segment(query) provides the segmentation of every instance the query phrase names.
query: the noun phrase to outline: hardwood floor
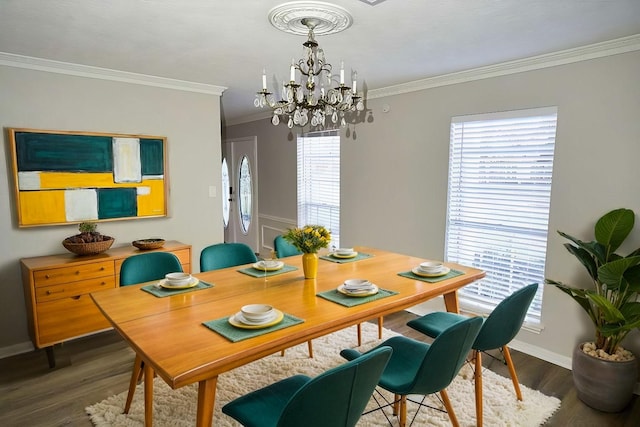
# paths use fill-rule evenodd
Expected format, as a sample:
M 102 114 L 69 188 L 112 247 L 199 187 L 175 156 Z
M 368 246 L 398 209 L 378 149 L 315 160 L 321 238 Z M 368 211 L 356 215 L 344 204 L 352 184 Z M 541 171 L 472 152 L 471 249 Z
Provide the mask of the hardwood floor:
M 0 360 L 0 426 L 81 426 L 92 427 L 84 407 L 127 389 L 134 357 L 133 353 L 116 332 L 110 331 L 58 345 L 55 349 L 57 366 L 49 370 L 45 351 L 32 352 Z M 624 411 L 616 414 L 607 414 L 591 409 L 578 400 L 572 381 L 570 371 L 513 350 L 512 355 L 518 374 L 520 383 L 562 400 L 562 406 L 545 425 L 550 426 L 611 427 L 627 427 L 640 426 L 640 400 L 637 395 Z M 406 322 L 416 317 L 406 311 L 385 317 L 385 327 L 417 339 L 423 339 L 422 335 L 406 326 Z M 485 366 L 504 376 L 508 376 L 506 365 L 489 357 L 484 357 Z

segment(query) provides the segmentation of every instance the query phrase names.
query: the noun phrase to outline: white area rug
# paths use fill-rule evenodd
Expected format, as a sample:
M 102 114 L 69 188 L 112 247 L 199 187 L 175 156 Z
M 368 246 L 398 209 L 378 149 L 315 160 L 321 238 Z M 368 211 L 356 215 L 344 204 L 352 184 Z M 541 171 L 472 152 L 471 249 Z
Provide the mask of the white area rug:
M 286 377 L 301 373 L 312 377 L 332 367 L 346 362 L 339 355 L 340 349 L 356 346 L 356 329 L 353 327 L 313 340 L 314 358 L 309 360 L 306 343 L 287 350 L 283 358 L 278 353 L 221 375 L 218 379 L 214 417 L 215 426 L 239 426 L 233 419 L 223 414 L 220 409 L 223 405 L 237 397 Z M 517 401 L 511 380 L 485 370 L 483 374 L 484 408 L 484 424 L 488 426 L 538 426 L 550 417 L 560 406 L 560 400 L 522 386 L 523 402 Z M 197 400 L 197 384 L 172 391 L 161 379 L 156 378 L 154 388 L 154 426 L 161 427 L 191 426 L 195 424 Z M 122 414 L 127 392 L 123 392 L 86 408 L 92 422 L 98 427 L 108 427 L 144 426 L 143 390 L 141 384 L 136 391 L 132 407 L 129 415 Z M 461 426 L 475 426 L 475 408 L 472 369 L 467 364 L 447 390 Z M 446 413 L 422 407 L 413 426 L 451 426 Z M 380 343 L 377 339 L 377 326 L 369 323 L 363 323 L 363 351 Z M 389 425 L 380 410 L 361 417 L 358 426 L 374 427 Z M 410 423 L 418 404 L 408 403 L 408 420 Z M 427 398 L 431 406 L 442 407 L 434 396 Z M 384 339 L 397 334 L 385 329 Z

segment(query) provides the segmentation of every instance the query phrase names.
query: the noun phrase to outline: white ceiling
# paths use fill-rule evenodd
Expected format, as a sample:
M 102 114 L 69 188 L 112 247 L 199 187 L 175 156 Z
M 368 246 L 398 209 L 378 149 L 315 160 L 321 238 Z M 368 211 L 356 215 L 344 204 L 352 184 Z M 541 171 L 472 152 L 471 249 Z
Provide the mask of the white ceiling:
M 268 21 L 269 10 L 285 1 L 272 0 L 0 0 L 0 52 L 227 87 L 222 98 L 223 116 L 227 122 L 237 122 L 258 112 L 253 105 L 254 93 L 260 89 L 262 69 L 266 67 L 270 83 L 283 80 L 293 57 L 300 58 L 305 37 L 288 34 L 275 29 Z M 372 90 L 432 77 L 550 53 L 640 34 L 640 0 L 385 0 L 372 7 L 369 0 L 331 0 L 332 4 L 345 8 L 353 16 L 353 25 L 341 33 L 317 37 L 329 61 L 337 68 L 343 59 L 347 70 L 356 70 L 366 89 Z

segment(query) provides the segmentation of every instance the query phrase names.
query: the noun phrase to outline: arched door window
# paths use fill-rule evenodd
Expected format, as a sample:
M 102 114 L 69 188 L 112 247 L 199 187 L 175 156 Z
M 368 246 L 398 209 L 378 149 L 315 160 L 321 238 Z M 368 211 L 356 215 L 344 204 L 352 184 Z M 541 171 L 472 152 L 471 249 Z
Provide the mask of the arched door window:
M 252 179 L 249 159 L 244 155 L 239 165 L 238 184 L 238 198 L 241 229 L 244 234 L 247 234 L 252 220 Z
M 222 160 L 222 193 L 223 215 L 223 225 L 225 229 L 229 226 L 230 212 L 231 197 L 230 190 L 230 185 L 229 168 L 226 157 Z

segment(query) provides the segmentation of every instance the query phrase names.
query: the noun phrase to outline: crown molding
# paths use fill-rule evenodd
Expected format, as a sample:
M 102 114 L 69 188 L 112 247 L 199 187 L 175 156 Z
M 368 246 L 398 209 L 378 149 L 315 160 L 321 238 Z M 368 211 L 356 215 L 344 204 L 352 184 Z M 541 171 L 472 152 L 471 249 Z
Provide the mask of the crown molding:
M 573 63 L 624 53 L 640 50 L 640 34 L 585 46 L 503 63 L 423 79 L 382 88 L 369 90 L 366 95 L 366 99 L 372 99 L 401 94 L 444 86 L 535 70 Z
M 142 85 L 221 96 L 226 87 L 167 78 L 83 65 L 26 56 L 0 52 L 0 65 L 61 74 Z

